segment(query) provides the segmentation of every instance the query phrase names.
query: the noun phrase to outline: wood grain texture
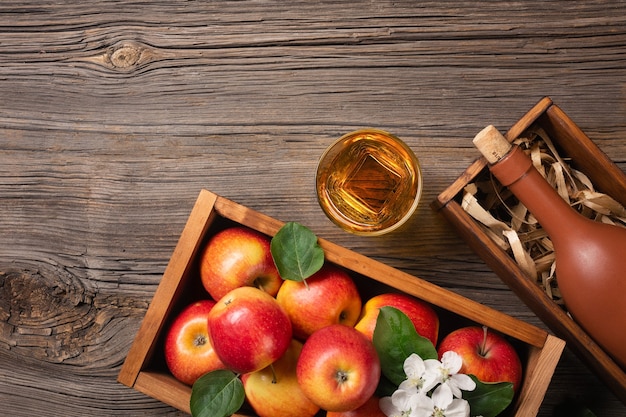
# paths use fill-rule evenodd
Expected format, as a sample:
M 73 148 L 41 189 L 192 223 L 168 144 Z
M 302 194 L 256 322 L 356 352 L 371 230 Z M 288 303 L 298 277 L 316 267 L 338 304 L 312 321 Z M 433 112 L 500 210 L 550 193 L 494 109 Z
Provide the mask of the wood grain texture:
M 284 221 L 296 220 L 309 226 L 320 236 L 531 323 L 542 324 L 457 236 L 450 225 L 427 205 L 479 156 L 470 139 L 488 123 L 504 131 L 544 96 L 550 96 L 623 170 L 626 166 L 626 2 L 504 2 L 306 1 L 150 1 L 50 2 L 9 0 L 0 3 L 0 382 L 0 404 L 12 417 L 39 414 L 71 416 L 175 416 L 183 414 L 117 383 L 115 379 L 201 187 Z M 406 227 L 391 235 L 373 239 L 348 235 L 328 222 L 316 203 L 313 184 L 317 159 L 327 144 L 344 133 L 366 125 L 386 129 L 404 139 L 420 158 L 424 172 L 423 203 Z M 546 416 L 565 398 L 580 399 L 601 416 L 623 416 L 625 407 L 566 349 L 539 415 Z

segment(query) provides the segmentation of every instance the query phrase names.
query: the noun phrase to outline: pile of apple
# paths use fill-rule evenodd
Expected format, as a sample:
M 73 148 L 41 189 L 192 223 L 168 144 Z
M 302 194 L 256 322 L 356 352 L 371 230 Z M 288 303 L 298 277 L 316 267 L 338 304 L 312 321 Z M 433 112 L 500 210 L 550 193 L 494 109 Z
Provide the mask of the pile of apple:
M 375 394 L 381 375 L 380 362 L 372 338 L 379 310 L 383 306 L 395 307 L 407 315 L 420 335 L 437 345 L 439 319 L 433 308 L 423 301 L 398 293 L 384 293 L 363 301 L 353 280 L 345 270 L 328 263 L 305 281 L 282 280 L 272 258 L 269 237 L 246 227 L 236 226 L 220 231 L 207 242 L 200 259 L 200 277 L 207 294 L 206 298 L 188 306 L 176 316 L 165 338 L 165 360 L 173 376 L 184 383 L 191 385 L 201 376 L 213 370 L 227 369 L 241 375 L 247 401 L 260 417 L 313 416 L 325 409 L 328 417 L 351 416 L 373 416 L 384 417 Z M 440 343 L 439 352 L 454 350 L 462 356 L 464 364 L 461 372 L 473 374 L 484 382 L 508 381 L 519 387 L 522 371 L 520 360 L 512 346 L 503 338 L 493 332 L 486 334 L 479 326 L 458 329 L 446 336 Z

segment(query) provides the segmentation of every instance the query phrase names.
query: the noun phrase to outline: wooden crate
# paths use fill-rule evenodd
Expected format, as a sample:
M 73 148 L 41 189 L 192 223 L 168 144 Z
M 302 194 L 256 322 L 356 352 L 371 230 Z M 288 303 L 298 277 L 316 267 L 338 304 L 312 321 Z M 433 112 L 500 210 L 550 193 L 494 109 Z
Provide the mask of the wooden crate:
M 189 412 L 190 387 L 179 382 L 169 373 L 163 359 L 163 342 L 165 330 L 177 312 L 203 292 L 198 275 L 197 255 L 209 237 L 226 226 L 242 224 L 272 237 L 279 230 L 283 223 L 202 189 L 140 328 L 118 377 L 119 382 L 184 411 Z M 536 416 L 564 347 L 564 341 L 534 326 L 511 317 L 432 284 L 322 239 L 320 243 L 325 252 L 327 261 L 345 268 L 354 279 L 364 299 L 385 291 L 400 291 L 415 296 L 432 304 L 438 312 L 441 323 L 440 336 L 453 328 L 475 323 L 485 325 L 506 335 L 517 348 L 524 365 L 523 384 L 507 416 Z
M 510 255 L 501 249 L 461 207 L 462 192 L 465 186 L 488 171 L 486 160 L 481 157 L 468 167 L 457 180 L 441 193 L 431 205 L 433 209 L 437 210 L 453 225 L 460 235 L 469 245 L 495 272 L 535 313 L 555 334 L 566 341 L 568 345 L 625 404 L 626 402 L 626 373 L 591 339 L 589 335 L 568 316 L 540 287 L 535 281 L 521 270 Z M 550 98 L 546 97 L 541 100 L 506 133 L 505 137 L 510 141 L 518 137 L 532 125 L 536 124 L 545 130 L 563 158 L 571 158 L 570 164 L 590 178 L 597 190 L 607 194 L 626 206 L 626 176 L 583 132 Z

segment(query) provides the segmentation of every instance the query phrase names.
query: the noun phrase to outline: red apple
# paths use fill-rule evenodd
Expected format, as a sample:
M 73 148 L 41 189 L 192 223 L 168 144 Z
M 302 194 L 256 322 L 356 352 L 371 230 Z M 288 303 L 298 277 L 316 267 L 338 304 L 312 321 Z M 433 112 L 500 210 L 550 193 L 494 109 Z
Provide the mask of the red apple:
M 245 286 L 234 289 L 228 293 L 218 301 L 209 314 L 207 321 L 212 343 L 216 353 L 229 370 L 242 374 L 257 371 L 271 364 L 284 354 L 288 347 L 292 338 L 291 324 L 288 317 L 273 297 L 258 288 Z
M 343 270 L 331 264 L 325 264 L 319 271 L 307 279 L 306 283 L 298 281 L 285 281 L 278 292 L 276 299 L 287 313 L 292 323 L 294 336 L 300 340 L 304 340 L 315 331 L 332 324 L 344 324 L 348 326 L 354 326 L 359 316 L 362 304 L 358 290 L 352 278 Z
M 298 382 L 306 396 L 321 408 L 328 411 L 342 412 L 356 409 L 363 405 L 374 393 L 378 385 L 381 373 L 380 361 L 372 342 L 352 327 L 339 324 L 335 324 L 323 328 L 313 333 L 304 344 L 296 368 Z
M 440 358 L 446 351 L 453 351 L 460 355 L 463 361 L 463 365 L 459 372 L 476 376 L 481 382 L 512 382 L 514 391 L 519 388 L 522 376 L 522 365 L 516 350 L 504 337 L 493 331 L 489 331 L 486 327 L 470 326 L 453 331 L 444 338 L 439 345 L 438 352 Z
M 387 417 L 382 411 L 379 406 L 379 397 L 373 396 L 367 400 L 365 404 L 354 410 L 343 412 L 327 412 L 326 417 Z
M 189 305 L 176 316 L 166 335 L 164 347 L 166 364 L 173 376 L 185 384 L 192 385 L 196 380 L 205 373 L 225 367 L 215 352 L 209 337 L 207 320 L 209 313 L 215 304 L 214 300 L 202 300 Z
M 433 308 L 425 302 L 404 294 L 390 293 L 385 293 L 373 297 L 366 302 L 364 306 L 359 320 L 355 326 L 356 329 L 360 331 L 371 339 L 373 334 L 380 308 L 386 306 L 390 306 L 396 308 L 404 313 L 412 321 L 418 334 L 430 340 L 436 347 L 439 328 L 439 320 L 437 315 Z
M 242 377 L 246 398 L 259 417 L 312 417 L 319 411 L 319 407 L 310 401 L 304 394 L 297 381 L 296 372 L 296 366 L 302 347 L 302 343 L 293 339 L 288 349 L 272 366 L 253 373 L 244 374 Z
M 213 235 L 206 245 L 201 255 L 200 262 L 200 277 L 205 288 L 214 300 L 218 300 L 231 290 L 243 286 L 254 286 L 262 289 L 270 295 L 275 296 L 283 281 L 279 274 L 272 257 L 270 249 L 270 237 L 248 228 L 238 226 L 223 230 Z

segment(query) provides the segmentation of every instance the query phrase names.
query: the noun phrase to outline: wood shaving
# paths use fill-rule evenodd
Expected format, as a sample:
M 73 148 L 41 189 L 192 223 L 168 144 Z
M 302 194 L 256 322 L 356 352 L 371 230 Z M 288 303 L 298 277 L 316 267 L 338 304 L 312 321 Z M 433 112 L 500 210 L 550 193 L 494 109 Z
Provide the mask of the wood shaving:
M 534 278 L 552 300 L 564 307 L 557 283 L 553 245 L 532 214 L 504 187 L 487 171 L 465 187 L 461 204 L 464 210 L 479 223 L 487 235 L 512 257 L 523 271 L 529 276 Z M 581 214 L 594 220 L 626 227 L 626 209 L 619 203 L 608 195 L 596 191 L 592 183 L 585 174 L 572 168 L 566 159 L 561 157 L 553 143 L 545 131 L 537 126 L 531 126 L 523 135 L 513 141 L 529 155 L 535 167 L 548 182 L 555 188 L 559 195 Z

